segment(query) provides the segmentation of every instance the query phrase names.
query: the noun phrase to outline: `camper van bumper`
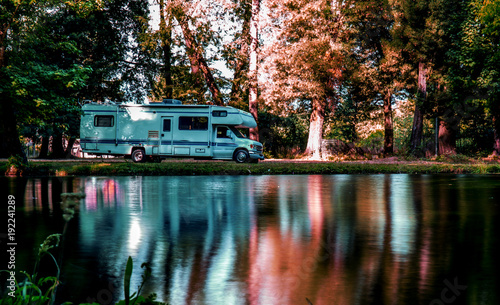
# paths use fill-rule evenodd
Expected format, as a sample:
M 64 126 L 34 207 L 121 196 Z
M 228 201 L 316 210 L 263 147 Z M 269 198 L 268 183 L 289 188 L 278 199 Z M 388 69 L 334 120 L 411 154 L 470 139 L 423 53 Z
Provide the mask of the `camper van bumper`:
M 250 151 L 249 154 L 250 158 L 253 159 L 264 160 L 265 158 L 263 154 Z

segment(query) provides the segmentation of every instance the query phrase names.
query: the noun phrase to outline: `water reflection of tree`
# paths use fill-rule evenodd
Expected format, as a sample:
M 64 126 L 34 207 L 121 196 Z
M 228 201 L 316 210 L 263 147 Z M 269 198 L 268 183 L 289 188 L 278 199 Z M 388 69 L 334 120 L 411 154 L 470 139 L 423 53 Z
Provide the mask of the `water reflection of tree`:
M 119 294 L 126 256 L 132 255 L 137 262 L 153 262 L 153 278 L 145 292 L 157 292 L 166 302 L 195 303 L 210 299 L 219 300 L 240 299 L 249 304 L 270 303 L 304 304 L 306 296 L 313 304 L 394 303 L 428 303 L 442 294 L 445 279 L 467 285 L 467 291 L 460 296 L 462 302 L 477 303 L 487 295 L 491 301 L 499 301 L 495 289 L 495 270 L 499 246 L 494 233 L 498 226 L 495 221 L 499 207 L 493 203 L 500 195 L 500 190 L 478 178 L 464 177 L 454 180 L 447 176 L 372 175 L 368 176 L 337 175 L 332 176 L 198 177 L 132 177 L 86 179 L 86 202 L 75 224 L 77 229 L 65 256 L 70 262 L 66 279 L 69 284 L 76 275 L 69 274 L 81 269 L 79 283 L 85 284 L 74 291 L 108 289 L 109 281 L 113 281 L 114 292 Z M 31 233 L 23 233 L 24 243 L 37 244 L 36 240 L 56 231 L 58 224 L 50 220 L 59 217 L 59 192 L 75 190 L 82 183 L 79 179 L 40 179 L 36 178 L 9 187 L 24 200 L 23 214 L 19 214 L 20 221 L 38 228 Z M 140 235 L 132 235 L 132 219 L 140 226 Z M 28 261 L 32 252 L 19 252 L 19 260 Z M 471 186 L 486 185 L 481 193 Z M 136 281 L 140 281 L 140 272 L 136 272 Z M 135 247 L 129 246 L 133 238 Z
M 310 176 L 307 181 L 294 185 L 296 195 L 302 193 L 307 194 L 307 205 L 302 209 L 293 210 L 295 214 L 309 218 L 308 226 L 297 226 L 293 221 L 294 215 L 286 219 L 294 223 L 283 231 L 279 212 L 273 211 L 268 205 L 260 217 L 259 226 L 251 236 L 249 284 L 250 303 L 258 303 L 265 296 L 276 302 L 288 303 L 309 298 L 315 304 L 333 302 L 344 304 L 377 302 L 384 303 L 425 303 L 439 297 L 444 288 L 443 279 L 452 279 L 462 274 L 465 281 L 470 269 L 456 270 L 465 263 L 462 256 L 454 250 L 465 247 L 451 237 L 462 235 L 465 229 L 463 221 L 457 221 L 453 215 L 462 209 L 456 203 L 465 198 L 446 184 L 437 184 L 425 177 L 417 177 L 388 175 L 384 176 L 330 178 L 322 176 Z M 275 197 L 285 185 L 278 183 L 268 183 L 269 204 L 286 200 L 291 207 L 293 201 L 289 198 Z M 289 227 L 300 228 L 299 238 L 294 238 L 294 231 Z M 463 249 L 466 254 L 472 250 Z M 488 252 L 480 255 L 491 256 Z

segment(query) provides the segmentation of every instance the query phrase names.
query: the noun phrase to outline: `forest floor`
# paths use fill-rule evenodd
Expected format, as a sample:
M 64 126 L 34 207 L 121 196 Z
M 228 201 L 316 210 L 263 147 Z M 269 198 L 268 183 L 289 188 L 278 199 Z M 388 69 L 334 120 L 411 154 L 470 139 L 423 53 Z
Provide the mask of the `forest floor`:
M 410 159 L 399 157 L 391 157 L 389 158 L 377 158 L 370 160 L 330 161 L 307 159 L 270 159 L 254 164 L 238 164 L 234 162 L 222 161 L 207 161 L 187 159 L 169 159 L 159 163 L 145 163 L 137 164 L 122 158 L 104 158 L 82 159 L 52 160 L 42 160 L 36 159 L 30 160 L 29 165 L 19 171 L 17 175 L 30 176 L 84 176 L 105 175 L 109 176 L 166 175 L 270 175 L 307 174 L 374 174 L 397 173 L 420 174 L 500 174 L 500 160 L 492 158 L 479 158 L 473 159 L 462 157 L 452 159 L 448 158 L 424 159 Z M 0 160 L 0 173 L 7 173 L 8 160 Z

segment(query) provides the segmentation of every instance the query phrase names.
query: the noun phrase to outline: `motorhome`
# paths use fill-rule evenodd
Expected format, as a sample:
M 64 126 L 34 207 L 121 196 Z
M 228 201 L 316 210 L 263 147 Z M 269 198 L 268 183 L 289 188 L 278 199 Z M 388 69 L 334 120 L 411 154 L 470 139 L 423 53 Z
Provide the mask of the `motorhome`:
M 134 162 L 157 161 L 170 157 L 179 157 L 226 160 L 233 160 L 239 163 L 250 162 L 257 162 L 264 159 L 262 144 L 247 138 L 240 132 L 240 128 L 252 128 L 257 126 L 255 119 L 250 113 L 231 107 L 208 105 L 183 105 L 179 100 L 165 100 L 161 103 L 141 104 L 87 103 L 82 106 L 82 112 L 80 130 L 80 144 L 83 152 L 93 155 L 110 155 L 131 157 Z

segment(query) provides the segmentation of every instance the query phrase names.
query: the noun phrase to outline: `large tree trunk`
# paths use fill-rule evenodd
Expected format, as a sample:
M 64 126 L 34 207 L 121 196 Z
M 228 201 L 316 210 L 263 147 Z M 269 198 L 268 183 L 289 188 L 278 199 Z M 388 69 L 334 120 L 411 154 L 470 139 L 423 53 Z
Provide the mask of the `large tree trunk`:
M 423 130 L 424 106 L 426 102 L 427 92 L 426 82 L 427 74 L 427 68 L 424 62 L 420 61 L 419 64 L 418 83 L 418 87 L 417 100 L 415 104 L 414 118 L 413 123 L 412 132 L 410 142 L 410 149 L 414 154 L 418 155 L 422 155 L 422 146 Z
M 252 13 L 250 31 L 251 40 L 250 49 L 249 76 L 250 80 L 249 85 L 249 108 L 250 112 L 258 123 L 258 75 L 257 71 L 258 67 L 258 28 L 260 8 L 260 0 L 252 0 Z M 259 140 L 258 126 L 254 128 L 250 128 L 250 139 L 257 141 Z
M 165 95 L 164 97 L 169 99 L 173 99 L 173 84 L 171 72 L 171 47 L 170 47 L 172 31 L 171 30 L 171 23 L 169 19 L 169 25 L 167 26 L 165 18 L 165 7 L 164 0 L 159 0 L 160 20 L 160 28 L 161 42 L 161 46 L 163 53 L 163 59 L 164 63 L 163 72 L 163 77 L 165 84 L 163 90 Z
M 27 159 L 21 144 L 17 128 L 16 116 L 13 107 L 12 100 L 4 95 L 8 95 L 4 93 L 0 95 L 0 158 L 7 158 L 18 155 L 21 156 L 24 161 L 27 161 Z M 4 76 L 0 70 L 0 78 Z
M 202 73 L 208 87 L 212 95 L 214 105 L 224 105 L 222 97 L 214 78 L 203 56 L 203 53 L 200 47 L 197 43 L 194 36 L 191 31 L 189 27 L 188 20 L 184 12 L 182 7 L 177 6 L 173 9 L 173 13 L 179 24 L 183 33 L 187 50 L 188 56 L 190 59 L 192 67 L 197 67 Z
M 444 120 L 439 120 L 439 124 L 438 145 L 439 149 L 438 151 L 439 155 L 452 155 L 456 154 L 456 131 L 450 123 Z
M 389 156 L 393 154 L 394 150 L 393 146 L 394 138 L 393 133 L 392 106 L 392 94 L 390 90 L 388 90 L 384 99 L 384 155 Z
M 309 133 L 307 145 L 305 153 L 307 155 L 311 155 L 315 158 L 321 158 L 321 148 L 322 140 L 323 126 L 325 110 L 325 101 L 321 101 L 317 99 L 313 99 L 312 111 L 310 121 Z
M 62 134 L 58 134 L 52 137 L 52 153 L 50 157 L 53 159 L 56 159 L 63 158 L 65 152 L 63 146 L 63 138 Z

